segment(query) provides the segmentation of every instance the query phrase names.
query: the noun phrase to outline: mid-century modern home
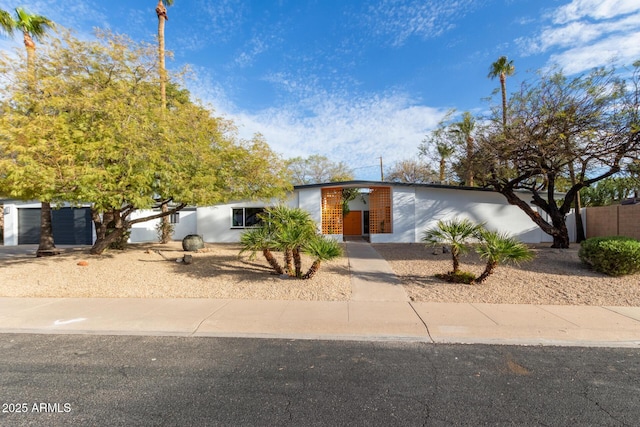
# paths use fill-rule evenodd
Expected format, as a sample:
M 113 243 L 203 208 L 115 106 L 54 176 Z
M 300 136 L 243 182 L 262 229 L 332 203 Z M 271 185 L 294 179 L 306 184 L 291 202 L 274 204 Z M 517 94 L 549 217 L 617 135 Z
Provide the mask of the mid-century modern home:
M 348 181 L 296 186 L 285 204 L 307 210 L 316 222 L 321 233 L 340 240 L 350 236 L 362 236 L 373 243 L 420 243 L 423 231 L 434 226 L 440 219 L 467 218 L 477 223 L 484 223 L 487 228 L 509 233 L 525 243 L 540 243 L 553 241 L 519 207 L 508 204 L 504 196 L 488 189 L 432 184 L 417 184 L 364 181 Z M 189 234 L 200 234 L 206 242 L 239 242 L 242 231 L 257 224 L 257 214 L 281 201 L 239 201 L 220 205 L 184 209 L 171 217 L 175 227 L 173 239 L 180 240 Z M 37 243 L 39 238 L 39 203 L 5 201 L 5 245 Z M 88 208 L 75 208 L 65 207 L 53 212 L 54 237 L 57 244 L 92 244 L 95 238 Z M 156 220 L 133 225 L 130 242 L 157 241 Z M 357 189 L 359 194 L 349 202 L 348 214 L 343 212 L 343 189 Z M 569 216 L 567 223 L 573 242 L 573 217 Z M 524 201 L 530 201 L 530 195 L 524 191 L 521 196 Z M 543 218 L 545 213 L 539 210 Z

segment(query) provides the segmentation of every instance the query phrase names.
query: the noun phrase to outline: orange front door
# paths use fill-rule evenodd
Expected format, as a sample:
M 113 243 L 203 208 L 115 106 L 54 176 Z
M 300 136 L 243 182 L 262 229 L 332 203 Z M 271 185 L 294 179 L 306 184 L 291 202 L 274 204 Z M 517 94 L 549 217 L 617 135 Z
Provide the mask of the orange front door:
M 345 235 L 358 236 L 362 235 L 362 211 L 351 211 L 346 215 L 344 216 L 343 223 L 343 234 Z

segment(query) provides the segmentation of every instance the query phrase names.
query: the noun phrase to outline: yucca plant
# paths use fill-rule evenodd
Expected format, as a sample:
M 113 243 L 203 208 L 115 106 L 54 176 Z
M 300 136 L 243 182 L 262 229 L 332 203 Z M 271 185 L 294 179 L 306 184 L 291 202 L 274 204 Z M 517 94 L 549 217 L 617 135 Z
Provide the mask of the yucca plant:
M 302 277 L 304 279 L 311 279 L 317 274 L 322 262 L 331 260 L 340 257 L 342 254 L 342 249 L 339 243 L 332 239 L 316 235 L 314 238 L 307 242 L 303 249 L 305 253 L 314 258 L 314 260 L 310 268 Z
M 483 272 L 473 283 L 481 284 L 493 273 L 499 264 L 505 264 L 509 263 L 518 264 L 525 261 L 531 261 L 534 257 L 534 253 L 524 244 L 506 234 L 493 231 L 485 231 L 481 232 L 481 244 L 476 248 L 476 252 L 487 262 Z
M 429 245 L 434 245 L 443 244 L 449 246 L 452 258 L 453 269 L 451 273 L 454 275 L 459 272 L 459 256 L 468 251 L 468 243 L 470 239 L 479 237 L 484 226 L 476 224 L 467 219 L 453 219 L 448 221 L 439 220 L 435 228 L 427 230 L 423 233 L 422 241 Z

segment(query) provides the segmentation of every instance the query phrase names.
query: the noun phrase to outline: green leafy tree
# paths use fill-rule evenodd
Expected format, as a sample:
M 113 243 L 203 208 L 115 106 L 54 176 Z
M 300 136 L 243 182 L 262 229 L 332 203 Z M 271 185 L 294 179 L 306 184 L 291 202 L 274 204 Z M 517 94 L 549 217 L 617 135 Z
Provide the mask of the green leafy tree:
M 293 185 L 300 185 L 353 180 L 353 171 L 343 162 L 333 162 L 326 157 L 321 155 L 312 155 L 306 158 L 298 157 L 287 160 L 287 166 L 292 176 L 292 181 Z
M 451 254 L 453 269 L 451 273 L 454 275 L 460 271 L 459 267 L 460 263 L 459 259 L 460 255 L 468 252 L 468 244 L 471 239 L 478 237 L 482 229 L 482 225 L 477 225 L 467 219 L 453 219 L 448 221 L 439 220 L 436 227 L 426 230 L 423 234 L 422 241 L 428 245 L 449 245 Z
M 232 123 L 216 117 L 201 104 L 175 102 L 170 115 L 163 114 L 157 91 L 144 90 L 154 82 L 155 48 L 146 44 L 135 44 L 125 37 L 101 33 L 95 42 L 79 41 L 68 34 L 61 39 L 56 39 L 39 59 L 41 77 L 36 102 L 27 99 L 20 90 L 21 76 L 9 59 L 0 58 L 0 72 L 16 83 L 3 87 L 0 121 L 3 136 L 0 140 L 0 169 L 6 171 L 1 184 L 11 189 L 13 196 L 22 198 L 43 197 L 56 202 L 91 203 L 97 238 L 91 252 L 99 255 L 113 242 L 119 239 L 133 224 L 163 217 L 190 205 L 223 203 L 230 200 L 281 197 L 290 187 L 284 164 L 271 150 L 259 134 L 249 141 L 238 140 Z M 137 210 L 158 207 L 164 203 L 172 203 L 170 211 L 132 219 L 131 214 Z
M 507 101 L 506 78 L 513 75 L 515 72 L 515 67 L 512 60 L 508 60 L 507 56 L 501 56 L 491 65 L 488 78 L 492 79 L 499 78 L 501 88 L 502 108 L 502 124 L 504 129 L 507 125 Z
M 605 206 L 620 202 L 625 199 L 635 196 L 639 191 L 640 186 L 636 179 L 632 177 L 610 177 L 598 182 L 592 186 L 583 188 L 580 193 L 585 206 Z
M 476 251 L 482 259 L 486 260 L 486 265 L 484 270 L 479 277 L 471 283 L 483 284 L 489 276 L 493 273 L 499 264 L 518 263 L 534 259 L 534 253 L 524 244 L 511 237 L 506 234 L 493 231 L 483 230 L 480 234 L 481 243 L 477 246 Z
M 385 174 L 387 181 L 393 182 L 414 183 L 432 183 L 438 179 L 438 174 L 433 170 L 429 164 L 421 160 L 415 160 L 411 159 L 396 162 L 392 167 L 387 170 Z

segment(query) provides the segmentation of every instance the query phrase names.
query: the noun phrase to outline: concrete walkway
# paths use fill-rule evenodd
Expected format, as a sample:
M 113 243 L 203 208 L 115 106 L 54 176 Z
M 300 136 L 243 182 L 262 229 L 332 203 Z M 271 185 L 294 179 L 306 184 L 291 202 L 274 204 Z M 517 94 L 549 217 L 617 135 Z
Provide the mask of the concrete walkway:
M 352 278 L 352 300 L 336 302 L 310 301 L 277 301 L 182 299 L 24 298 L 0 298 L 0 333 L 31 333 L 149 335 L 239 337 L 261 337 L 305 339 L 378 340 L 407 340 L 434 343 L 478 343 L 544 345 L 640 347 L 640 307 L 595 307 L 427 303 L 411 302 L 385 260 L 367 242 L 347 242 Z

